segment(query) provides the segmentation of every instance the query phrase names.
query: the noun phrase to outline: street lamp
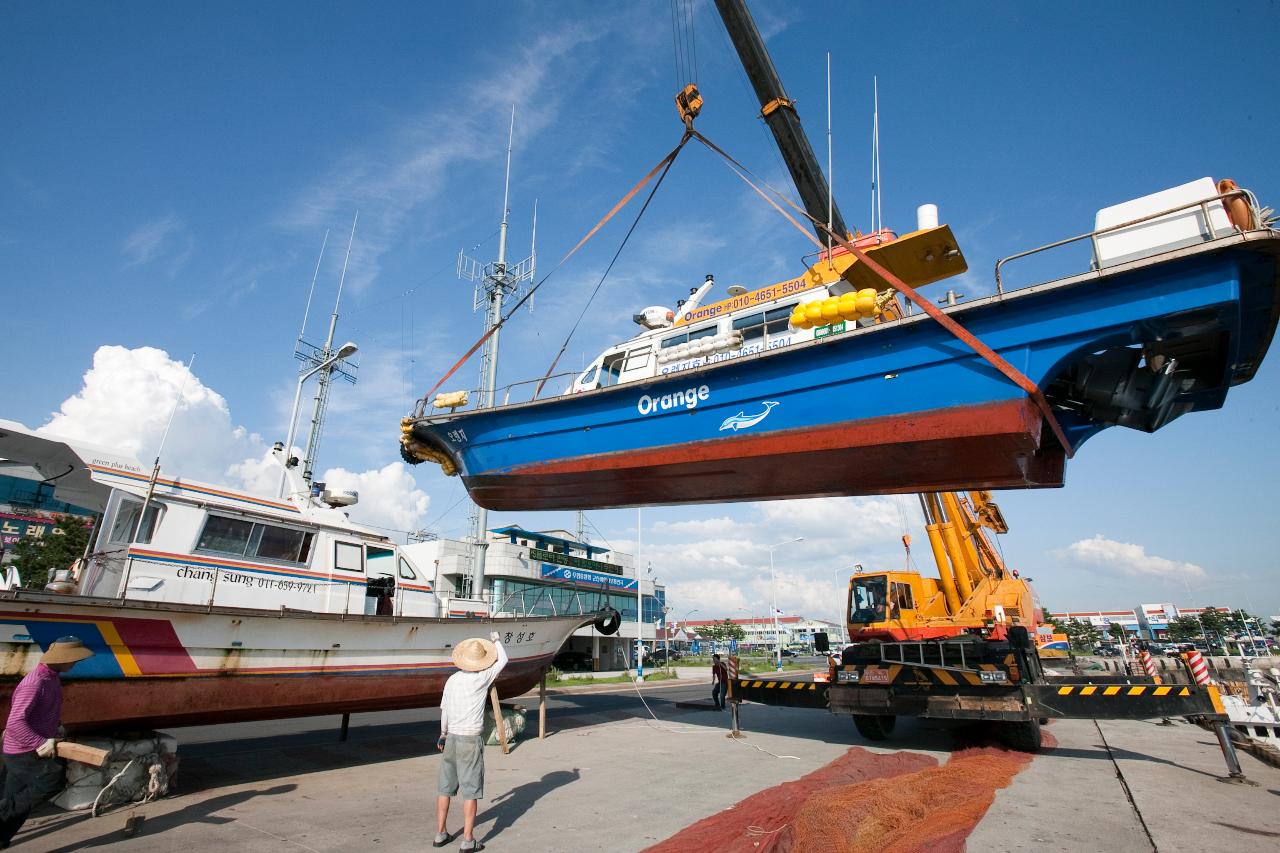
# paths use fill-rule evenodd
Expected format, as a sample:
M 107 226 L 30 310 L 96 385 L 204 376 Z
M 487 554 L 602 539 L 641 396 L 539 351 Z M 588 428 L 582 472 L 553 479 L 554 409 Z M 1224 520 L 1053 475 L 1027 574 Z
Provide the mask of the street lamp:
M 782 667 L 780 637 L 778 623 L 776 601 L 776 580 L 775 576 L 773 552 L 777 547 L 802 541 L 804 537 L 797 537 L 766 547 L 769 552 L 771 581 L 772 615 L 776 656 L 776 670 L 781 671 Z
M 694 613 L 701 611 L 695 608 L 687 612 L 683 618 L 680 624 L 683 624 L 686 635 L 688 632 L 688 618 Z M 693 653 L 690 651 L 691 655 Z
M 290 419 L 290 423 L 287 439 L 285 443 L 285 467 L 282 471 L 278 491 L 278 497 L 284 498 L 287 475 L 288 460 L 292 452 L 292 443 L 295 437 L 296 421 L 298 415 L 302 390 L 305 381 L 318 372 L 328 369 L 339 360 L 349 357 L 358 351 L 357 345 L 352 342 L 347 342 L 340 347 L 333 356 L 300 376 L 298 381 Z

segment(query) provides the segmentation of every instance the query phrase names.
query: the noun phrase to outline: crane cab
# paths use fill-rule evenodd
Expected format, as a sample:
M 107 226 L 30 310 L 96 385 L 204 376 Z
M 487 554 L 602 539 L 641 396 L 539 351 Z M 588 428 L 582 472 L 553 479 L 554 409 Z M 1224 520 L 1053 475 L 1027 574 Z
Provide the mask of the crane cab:
M 870 640 L 894 641 L 924 639 L 953 635 L 957 632 L 955 625 L 936 625 L 929 622 L 948 616 L 938 581 L 910 571 L 856 573 L 849 581 L 847 624 L 851 641 Z

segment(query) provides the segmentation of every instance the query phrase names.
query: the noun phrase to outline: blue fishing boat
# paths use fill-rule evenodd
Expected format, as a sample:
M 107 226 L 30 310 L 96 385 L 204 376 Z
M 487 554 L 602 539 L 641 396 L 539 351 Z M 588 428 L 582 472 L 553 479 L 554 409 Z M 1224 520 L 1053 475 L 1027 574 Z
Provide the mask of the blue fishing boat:
M 1252 378 L 1270 346 L 1280 308 L 1280 236 L 1252 193 L 1208 177 L 1099 210 L 1091 232 L 1011 256 L 997 264 L 994 295 L 941 309 L 915 289 L 967 270 L 960 247 L 931 204 L 919 208 L 916 231 L 899 237 L 876 223 L 865 237 L 848 229 L 750 14 L 742 0 L 715 1 L 799 196 L 823 252 L 801 276 L 753 291 L 731 286 L 727 298 L 710 302 L 713 278 L 675 307 L 651 306 L 634 315 L 643 332 L 601 353 L 557 398 L 536 399 L 546 380 L 509 386 L 500 406 L 490 386 L 474 397 L 485 407 L 467 410 L 468 393 L 428 395 L 401 425 L 401 457 L 412 463 L 431 460 L 462 479 L 474 502 L 494 510 L 576 509 L 931 491 L 1050 487 L 1063 485 L 1066 461 L 1088 438 L 1113 425 L 1153 432 L 1183 414 L 1222 407 L 1229 389 Z M 1093 252 L 1089 268 L 1067 277 L 1011 290 L 1001 277 L 1007 263 L 1087 240 Z M 704 100 L 693 83 L 675 97 L 686 130 L 680 146 L 650 173 L 651 178 L 692 138 L 726 159 L 749 184 L 744 167 L 692 127 Z M 513 395 L 529 388 L 535 399 L 513 402 Z
M 838 248 L 795 279 L 707 304 L 713 280 L 675 309 L 648 308 L 635 317 L 645 331 L 605 351 L 558 396 L 514 402 L 467 411 L 457 394 L 403 422 L 402 454 L 411 461 L 434 460 L 461 477 L 473 500 L 491 510 L 568 509 L 956 490 L 1062 486 L 1066 461 L 1088 438 L 1113 425 L 1153 432 L 1183 414 L 1222 407 L 1230 388 L 1252 378 L 1268 349 L 1280 311 L 1280 233 L 1264 224 L 1264 215 L 1252 193 L 1206 178 L 1100 211 L 1092 232 L 1000 261 L 994 295 L 934 311 L 961 328 L 962 336 L 930 314 L 903 310 L 890 289 L 858 288 L 872 280 L 864 262 Z M 936 261 L 944 275 L 966 268 L 949 229 L 927 223 L 911 235 L 879 235 L 862 257 L 880 260 L 903 289 L 939 278 L 927 268 Z M 1092 268 L 1069 277 L 1010 290 L 1002 281 L 1005 263 L 1073 241 L 1091 242 Z

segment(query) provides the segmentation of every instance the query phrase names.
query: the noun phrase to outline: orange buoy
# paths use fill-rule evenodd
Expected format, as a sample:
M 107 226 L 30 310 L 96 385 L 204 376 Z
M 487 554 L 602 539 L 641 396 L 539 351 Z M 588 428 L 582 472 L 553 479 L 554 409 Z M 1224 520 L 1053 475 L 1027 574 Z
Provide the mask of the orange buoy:
M 1253 212 L 1246 199 L 1241 193 L 1221 200 L 1223 204 L 1229 219 L 1234 227 L 1242 231 L 1252 230 L 1255 226 Z M 1217 182 L 1217 190 L 1220 196 L 1240 189 L 1233 179 L 1223 179 Z

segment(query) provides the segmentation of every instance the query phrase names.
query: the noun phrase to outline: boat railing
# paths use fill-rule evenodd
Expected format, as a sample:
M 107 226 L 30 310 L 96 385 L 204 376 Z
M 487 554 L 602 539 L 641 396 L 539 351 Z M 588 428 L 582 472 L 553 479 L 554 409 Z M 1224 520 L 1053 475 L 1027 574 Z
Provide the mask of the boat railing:
M 559 380 L 567 380 L 571 382 L 577 376 L 577 372 L 562 372 L 550 376 L 524 380 L 510 384 L 495 390 L 494 399 L 501 398 L 501 407 L 514 403 L 529 402 L 537 399 L 543 383 L 559 388 Z M 487 398 L 487 392 L 481 389 L 475 389 L 466 391 L 467 399 L 476 403 L 469 405 L 456 408 L 469 408 L 473 409 L 486 408 L 479 403 Z M 430 405 L 430 414 L 447 410 L 452 411 L 454 407 L 440 407 Z M 532 391 L 525 392 L 516 390 L 533 385 Z
M 1251 209 L 1253 221 L 1262 227 L 1262 211 L 1256 196 L 1248 189 L 1239 188 L 1210 197 L 1182 204 L 1172 208 L 1047 244 L 999 259 L 995 265 L 995 282 L 997 294 L 1002 295 L 1006 292 L 1002 275 L 1003 269 L 1007 263 L 1085 240 L 1090 240 L 1095 266 L 1099 257 L 1098 238 L 1108 234 L 1130 228 L 1136 225 L 1198 208 L 1204 224 L 1201 233 L 1203 242 L 1210 242 L 1220 237 L 1214 230 L 1210 216 L 1210 205 L 1232 197 L 1242 197 Z M 1158 248 L 1151 253 L 1158 254 Z M 1240 227 L 1234 226 L 1237 233 Z

